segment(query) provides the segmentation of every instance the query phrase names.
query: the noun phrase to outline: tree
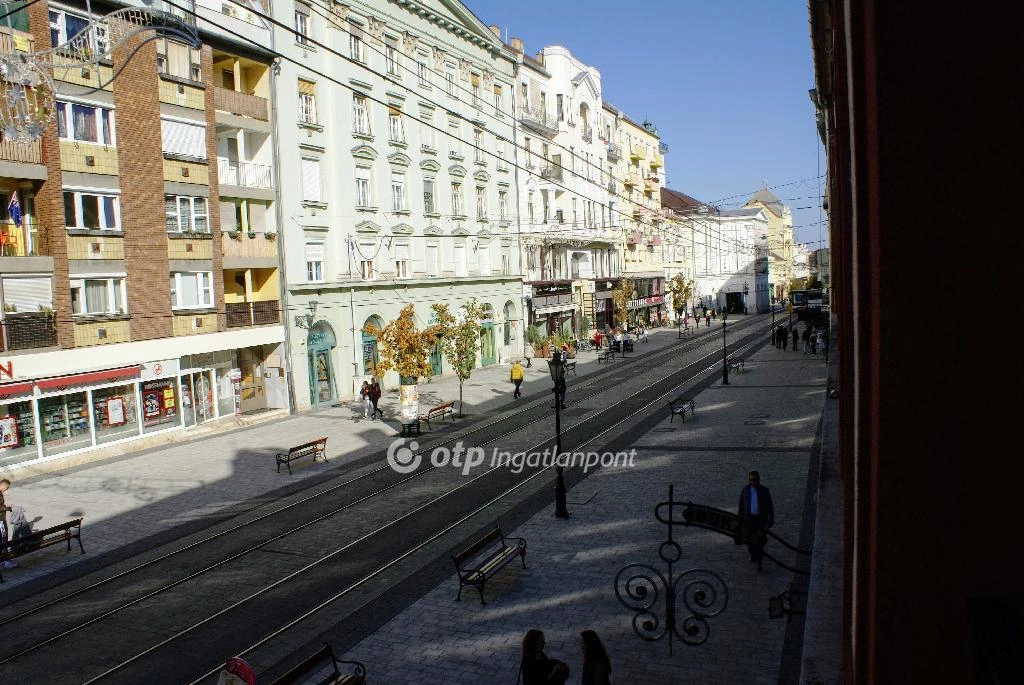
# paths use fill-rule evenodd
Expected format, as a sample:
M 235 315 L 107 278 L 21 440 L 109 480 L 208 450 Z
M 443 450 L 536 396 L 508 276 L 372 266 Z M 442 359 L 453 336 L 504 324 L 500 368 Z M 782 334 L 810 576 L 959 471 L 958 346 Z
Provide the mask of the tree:
M 621 328 L 625 329 L 628 328 L 629 316 L 628 304 L 634 297 L 635 290 L 634 281 L 629 278 L 622 278 L 617 288 L 612 291 L 612 298 L 615 309 L 615 318 Z
M 438 335 L 437 326 L 430 326 L 422 330 L 418 329 L 415 320 L 414 306 L 410 304 L 403 308 L 398 318 L 389 322 L 381 329 L 372 323 L 367 323 L 362 330 L 365 334 L 376 337 L 380 359 L 376 367 L 381 373 L 391 370 L 398 371 L 404 385 L 406 379 L 412 379 L 412 385 L 421 377 L 429 377 L 433 371 L 428 357 Z
M 694 280 L 685 280 L 680 272 L 672 280 L 669 285 L 669 290 L 673 296 L 673 306 L 676 312 L 681 315 L 685 309 L 687 303 L 692 296 L 694 287 Z
M 481 329 L 481 322 L 487 319 L 489 315 L 487 309 L 474 298 L 461 307 L 458 316 L 454 315 L 446 303 L 436 303 L 431 306 L 436 320 L 437 339 L 443 354 L 455 371 L 459 380 L 459 410 L 462 417 L 463 395 L 463 383 L 470 378 L 475 366 L 476 355 Z

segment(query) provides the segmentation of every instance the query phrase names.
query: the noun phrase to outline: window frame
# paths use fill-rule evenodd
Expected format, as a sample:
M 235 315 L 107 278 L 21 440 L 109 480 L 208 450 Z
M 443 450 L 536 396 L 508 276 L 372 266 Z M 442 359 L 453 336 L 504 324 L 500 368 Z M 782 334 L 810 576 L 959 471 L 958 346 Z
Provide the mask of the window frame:
M 352 131 L 354 135 L 368 136 L 372 136 L 372 128 L 370 122 L 369 110 L 366 96 L 360 93 L 353 93 L 352 107 L 353 123 Z
M 407 211 L 407 202 L 405 189 L 406 183 L 405 174 L 393 173 L 391 180 L 392 211 L 397 212 L 403 212 Z
M 127 276 L 123 273 L 116 274 L 90 274 L 72 277 L 69 282 L 70 301 L 73 317 L 113 316 L 122 316 L 128 314 L 127 285 Z M 89 282 L 105 282 L 106 286 L 108 306 L 107 311 L 89 311 L 88 290 L 87 286 Z M 85 311 L 76 311 L 76 308 L 85 307 Z M 121 307 L 117 305 L 120 298 Z M 79 294 L 76 299 L 76 290 Z
M 174 198 L 175 204 L 175 222 L 178 227 L 174 230 L 166 230 L 171 234 L 182 234 L 188 232 L 204 234 L 212 233 L 209 217 L 209 198 L 202 196 L 190 196 L 165 194 L 165 226 L 172 215 L 167 212 L 168 199 Z M 185 228 L 181 226 L 181 214 L 182 201 L 187 201 L 189 205 L 189 227 Z M 206 218 L 206 226 L 204 230 L 197 229 L 195 220 L 197 216 Z M 205 212 L 196 212 L 195 206 L 197 200 L 203 201 L 206 206 Z
M 312 10 L 308 3 L 301 2 L 295 2 L 294 13 L 295 43 L 304 46 L 310 46 L 310 42 L 312 38 Z
M 108 146 L 116 146 L 116 124 L 115 109 L 102 106 L 65 100 L 59 100 L 54 103 L 58 122 L 58 135 L 60 139 L 75 142 L 83 142 Z M 95 119 L 97 140 L 80 139 L 75 137 L 74 110 L 77 107 L 93 110 Z M 107 141 L 108 133 L 110 140 Z M 62 134 L 60 128 L 64 129 Z
M 452 215 L 458 217 L 464 216 L 463 209 L 464 211 L 462 193 L 463 192 L 462 183 L 457 181 L 452 181 L 450 184 L 450 191 L 452 207 Z
M 77 190 L 69 188 L 62 191 L 62 199 L 64 203 L 64 216 L 65 230 L 113 231 L 123 233 L 120 210 L 120 197 L 118 193 L 102 192 L 91 190 Z M 97 197 L 97 218 L 99 225 L 95 228 L 83 225 L 84 213 L 83 196 Z M 67 195 L 73 195 L 76 225 L 67 225 Z M 113 218 L 113 227 L 104 226 L 107 211 L 104 200 L 112 200 Z
M 432 177 L 423 177 L 423 195 L 424 201 L 423 205 L 425 214 L 437 214 L 437 190 L 436 179 Z M 429 194 L 428 191 L 428 183 L 429 185 Z
M 326 255 L 325 240 L 304 240 L 304 258 L 306 266 L 306 283 L 320 283 L 324 282 L 324 274 L 326 262 Z M 312 256 L 319 256 L 321 259 L 311 259 L 310 247 L 316 248 L 320 253 L 319 255 L 313 254 Z M 316 278 L 313 277 L 314 267 L 316 271 Z
M 215 296 L 211 271 L 174 271 L 169 275 L 173 282 L 171 289 L 171 304 L 172 310 L 187 310 L 210 309 L 214 308 L 214 300 Z M 182 286 L 182 276 L 187 274 L 195 274 L 197 287 L 196 296 L 198 303 L 194 305 L 187 305 L 181 304 Z M 203 298 L 204 293 L 208 298 Z
M 355 195 L 355 206 L 361 208 L 370 208 L 374 206 L 372 175 L 372 168 L 365 166 L 356 166 L 354 175 Z

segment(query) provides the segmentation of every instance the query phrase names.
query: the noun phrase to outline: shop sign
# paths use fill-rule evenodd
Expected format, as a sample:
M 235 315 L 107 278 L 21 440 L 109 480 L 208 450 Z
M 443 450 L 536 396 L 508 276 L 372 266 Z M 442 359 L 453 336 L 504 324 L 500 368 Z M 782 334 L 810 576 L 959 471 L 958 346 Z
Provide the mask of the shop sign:
M 242 376 L 240 368 L 231 368 L 229 374 L 229 378 L 234 382 L 240 381 Z
M 316 344 L 323 343 L 326 338 L 326 334 L 323 332 L 311 332 L 308 336 L 308 344 Z
M 16 447 L 19 441 L 18 434 L 17 418 L 13 416 L 0 417 L 0 449 L 5 448 Z
M 1 380 L 5 375 L 7 378 L 14 379 L 13 370 L 13 360 L 9 360 L 4 363 L 0 363 L 0 378 Z
M 162 360 L 143 363 L 141 366 L 140 379 L 147 380 L 177 376 L 179 369 L 179 361 L 176 359 Z

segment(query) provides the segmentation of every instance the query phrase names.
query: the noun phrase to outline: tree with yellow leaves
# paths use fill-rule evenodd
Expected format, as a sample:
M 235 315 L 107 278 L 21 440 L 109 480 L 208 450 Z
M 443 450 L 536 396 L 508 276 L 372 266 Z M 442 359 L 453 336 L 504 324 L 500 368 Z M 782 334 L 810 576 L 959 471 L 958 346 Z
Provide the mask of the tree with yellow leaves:
M 673 307 L 677 314 L 681 316 L 685 308 L 693 293 L 694 284 L 694 280 L 686 280 L 680 272 L 670 281 L 669 290 L 673 296 Z
M 439 327 L 431 325 L 421 331 L 416 325 L 414 306 L 410 304 L 403 308 L 398 318 L 387 323 L 382 329 L 370 322 L 363 327 L 363 333 L 377 338 L 380 359 L 377 365 L 377 370 L 382 373 L 393 369 L 399 373 L 402 384 L 415 384 L 420 377 L 429 377 L 432 373 L 432 367 L 429 360 L 430 353 L 440 332 Z
M 635 292 L 635 287 L 633 279 L 629 278 L 622 278 L 619 284 L 612 292 L 612 298 L 615 309 L 615 318 L 618 326 L 624 330 L 628 329 L 629 319 L 629 313 L 628 304 L 634 298 Z

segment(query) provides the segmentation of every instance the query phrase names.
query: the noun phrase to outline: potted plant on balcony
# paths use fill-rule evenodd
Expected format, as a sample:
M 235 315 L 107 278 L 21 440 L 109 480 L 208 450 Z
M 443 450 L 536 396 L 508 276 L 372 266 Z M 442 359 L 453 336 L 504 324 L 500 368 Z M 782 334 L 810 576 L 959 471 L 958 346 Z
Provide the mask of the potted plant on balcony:
M 264 233 L 264 236 L 266 240 L 272 241 L 276 239 L 276 232 L 270 231 Z
M 256 237 L 256 232 L 250 228 L 247 233 L 248 238 L 253 239 Z
M 234 240 L 239 241 L 241 240 L 241 230 L 236 228 L 228 233 L 229 237 Z

